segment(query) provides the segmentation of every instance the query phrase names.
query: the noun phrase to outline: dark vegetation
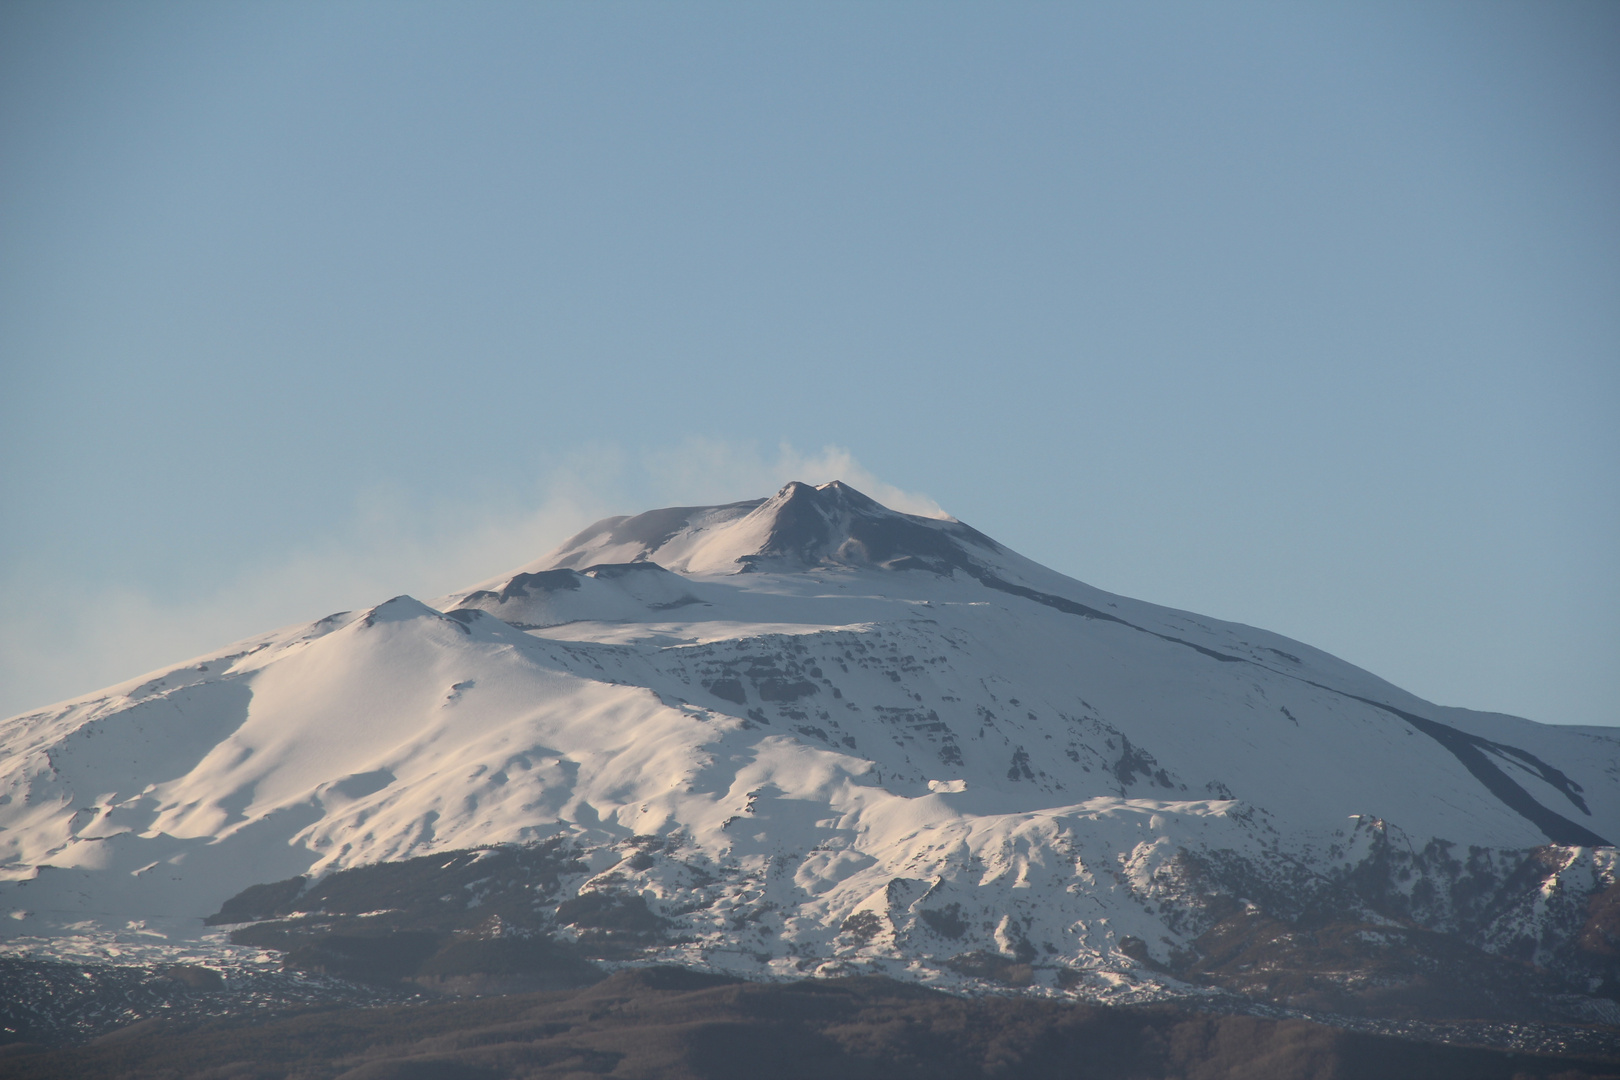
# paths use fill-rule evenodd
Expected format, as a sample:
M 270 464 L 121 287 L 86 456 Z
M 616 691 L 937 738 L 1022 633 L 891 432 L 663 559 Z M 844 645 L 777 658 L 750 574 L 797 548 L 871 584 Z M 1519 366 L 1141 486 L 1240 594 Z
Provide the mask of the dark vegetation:
M 1188 981 L 1216 986 L 1252 999 L 1312 1012 L 1395 1019 L 1473 1018 L 1491 1020 L 1557 1020 L 1565 1018 L 1564 998 L 1569 988 L 1529 964 L 1490 955 L 1452 936 L 1418 928 L 1339 920 L 1286 922 L 1257 913 L 1237 912 L 1224 919 L 1195 941 L 1196 952 L 1170 967 L 1170 973 Z
M 1271 882 L 1243 865 L 1219 866 L 1183 853 L 1175 863 L 1182 890 L 1199 910 L 1186 912 L 1190 929 L 1203 929 L 1186 950 L 1166 950 L 1129 937 L 1120 942 L 1122 953 L 1153 971 L 1288 1009 L 1368 1018 L 1568 1023 L 1590 1018 L 1582 1000 L 1615 994 L 1620 953 L 1620 886 L 1594 894 L 1557 973 L 1519 956 L 1488 953 L 1462 934 L 1431 931 L 1397 906 L 1405 900 L 1395 880 L 1412 868 L 1392 864 L 1353 882 L 1315 884 L 1314 891 Z M 551 843 L 463 851 L 341 871 L 312 884 L 300 879 L 252 887 L 228 901 L 210 923 L 236 924 L 232 941 L 280 950 L 287 970 L 406 989 L 464 993 L 499 993 L 581 987 L 601 977 L 595 961 L 653 959 L 650 948 L 670 941 L 675 928 L 634 891 L 619 891 L 610 872 L 583 893 L 562 886 L 588 873 L 571 846 Z M 1025 942 L 1011 957 L 977 950 L 938 958 L 943 966 L 998 987 L 1064 984 L 1068 969 L 1041 963 L 1035 948 Z M 623 843 L 623 865 L 638 869 L 675 854 L 657 837 L 632 837 Z M 922 925 L 954 942 L 968 927 L 958 906 L 917 912 Z M 865 910 L 847 919 L 842 931 L 856 941 L 870 941 L 882 928 L 879 915 Z M 1529 892 L 1541 883 L 1532 852 L 1525 871 L 1508 883 L 1507 895 Z M 1501 885 L 1481 892 L 1478 921 L 1484 921 L 1500 902 Z
M 1153 971 L 1289 1009 L 1372 1018 L 1577 1023 L 1608 1012 L 1601 999 L 1620 1000 L 1620 884 L 1571 897 L 1555 877 L 1568 852 L 1548 847 L 1522 852 L 1493 869 L 1485 851 L 1456 852 L 1439 840 L 1416 852 L 1388 842 L 1382 822 L 1372 826 L 1372 855 L 1347 876 L 1309 881 L 1274 880 L 1246 862 L 1181 852 L 1172 860 L 1180 909 L 1168 914 L 1192 940 L 1183 948 L 1121 940 L 1121 951 Z M 1537 934 L 1503 935 L 1499 919 L 1509 922 L 1539 894 L 1559 901 L 1560 920 L 1544 919 Z
M 312 884 L 301 878 L 250 887 L 226 902 L 220 911 L 204 921 L 211 926 L 274 920 L 289 927 L 313 916 L 323 916 L 336 925 L 364 925 L 355 921 L 375 912 L 386 912 L 394 929 L 447 929 L 468 927 L 491 918 L 526 920 L 558 892 L 562 876 L 586 871 L 571 847 L 557 840 L 532 845 L 480 848 L 378 864 L 328 875 Z
M 94 1076 L 146 1080 L 186 1077 L 240 1080 L 492 1080 L 496 1078 L 818 1078 L 952 1080 L 985 1077 L 1146 1080 L 1157 1078 L 1273 1080 L 1590 1080 L 1620 1077 L 1620 1063 L 1429 1044 L 1351 1032 L 1301 1021 L 1197 1014 L 1169 1006 L 1113 1008 L 1004 997 L 966 999 L 876 977 L 763 985 L 666 967 L 625 971 L 586 989 L 365 1009 L 315 1011 L 255 1024 L 238 1018 L 185 1025 L 149 1020 L 85 1046 L 52 1050 L 20 1043 L 0 1049 L 0 1075 L 25 1080 Z
M 1566 1018 L 1543 1008 L 1560 987 L 1525 961 L 1489 956 L 1448 934 L 1352 917 L 1354 904 L 1294 909 L 1255 880 L 1223 880 L 1239 871 L 1190 862 L 1180 867 L 1207 928 L 1187 952 L 1170 954 L 1130 937 L 1121 949 L 1142 966 L 1306 1012 L 1383 1018 L 1356 1031 L 1293 1019 L 1199 1013 L 1175 1004 L 1114 1009 L 1016 995 L 1074 973 L 1043 960 L 1032 946 L 1010 955 L 968 950 L 938 963 L 1005 993 L 965 999 L 873 976 L 766 985 L 663 967 L 607 974 L 599 962 L 642 958 L 674 930 L 634 892 L 616 890 L 611 872 L 578 893 L 587 869 L 567 843 L 463 851 L 253 887 L 228 901 L 210 923 L 233 926 L 233 940 L 280 950 L 287 972 L 257 986 L 202 968 L 69 970 L 63 965 L 17 965 L 0 990 L 26 991 L 39 1008 L 1 1001 L 0 1077 L 478 1080 L 511 1077 L 833 1077 L 1360 1078 L 1620 1078 L 1613 1029 L 1566 1027 L 1524 1037 L 1487 1028 Z M 1616 949 L 1620 889 L 1593 898 L 1581 947 L 1610 957 Z M 623 843 L 624 866 L 639 867 L 674 855 L 667 840 L 637 836 Z M 955 905 L 918 916 L 935 933 L 952 940 L 967 926 Z M 865 911 L 844 927 L 855 937 L 878 932 L 878 915 Z M 1466 1017 L 1447 1032 L 1415 1022 Z M 1238 904 L 1227 895 L 1239 887 L 1261 903 Z M 1403 1031 L 1436 1041 L 1409 1041 L 1373 1031 Z M 39 1023 L 50 1012 L 72 1022 Z
M 453 993 L 499 993 L 584 986 L 603 977 L 592 960 L 636 958 L 665 926 L 637 894 L 590 891 L 562 899 L 561 878 L 586 872 L 573 849 L 557 841 L 544 844 L 477 849 L 370 866 L 331 874 L 312 885 L 301 878 L 249 888 L 226 902 L 207 922 L 212 925 L 246 924 L 231 932 L 233 942 L 281 950 L 287 970 L 373 984 L 400 984 Z M 631 861 L 647 855 L 634 839 L 627 844 Z M 572 940 L 557 940 L 552 933 L 559 927 L 570 928 Z

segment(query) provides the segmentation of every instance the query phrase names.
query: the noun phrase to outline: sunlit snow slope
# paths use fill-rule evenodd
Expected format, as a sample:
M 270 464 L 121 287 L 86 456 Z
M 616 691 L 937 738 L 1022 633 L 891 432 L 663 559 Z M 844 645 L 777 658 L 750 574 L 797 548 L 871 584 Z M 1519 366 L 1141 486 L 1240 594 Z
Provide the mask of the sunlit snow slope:
M 981 951 L 1100 973 L 1132 967 L 1128 938 L 1160 957 L 1196 933 L 1208 876 L 1232 872 L 1286 891 L 1353 874 L 1391 834 L 1418 852 L 1558 850 L 1559 872 L 1612 881 L 1611 839 L 1620 835 L 1620 739 L 1605 729 L 1562 727 L 1432 705 L 1340 660 L 1283 637 L 1107 594 L 1032 563 L 961 523 L 897 514 L 839 483 L 788 486 L 771 499 L 605 520 L 523 570 L 426 604 L 408 597 L 255 638 L 162 672 L 7 722 L 0 729 L 0 910 L 6 935 L 49 936 L 75 924 L 159 920 L 174 933 L 254 883 L 455 849 L 567 836 L 587 855 L 570 891 L 629 890 L 677 929 L 663 955 L 745 972 L 805 973 L 873 960 L 927 974 L 935 957 Z M 621 861 L 630 837 L 657 838 L 665 857 Z

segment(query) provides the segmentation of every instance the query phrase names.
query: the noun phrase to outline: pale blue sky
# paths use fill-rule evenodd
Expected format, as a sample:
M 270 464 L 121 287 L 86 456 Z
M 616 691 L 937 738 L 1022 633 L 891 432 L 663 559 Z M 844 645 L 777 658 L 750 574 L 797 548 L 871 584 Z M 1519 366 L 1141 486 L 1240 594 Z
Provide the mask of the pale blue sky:
M 837 470 L 920 494 L 1033 558 L 1097 586 L 1297 636 L 1437 701 L 1572 723 L 1620 723 L 1620 12 L 1615 4 L 783 4 L 11 3 L 0 22 L 0 714 L 45 704 L 267 628 L 408 591 L 425 597 L 525 562 L 587 517 L 677 501 L 758 496 L 789 474 Z

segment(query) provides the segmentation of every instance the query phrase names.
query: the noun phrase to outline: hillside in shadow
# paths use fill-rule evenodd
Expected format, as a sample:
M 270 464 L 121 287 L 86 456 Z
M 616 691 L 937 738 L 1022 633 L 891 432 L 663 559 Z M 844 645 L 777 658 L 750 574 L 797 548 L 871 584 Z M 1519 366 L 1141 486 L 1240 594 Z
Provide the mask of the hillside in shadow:
M 314 1010 L 253 1023 L 239 1017 L 191 1024 L 152 1019 L 79 1047 L 53 1049 L 25 1043 L 0 1048 L 0 1076 L 24 1080 L 97 1076 L 141 1080 L 193 1077 L 217 1080 L 465 1080 L 624 1078 L 739 1080 L 812 1078 L 966 1080 L 995 1077 L 1113 1080 L 1354 1080 L 1591 1080 L 1620 1077 L 1620 1060 L 1538 1055 L 1406 1041 L 1291 1020 L 1197 1013 L 1167 1005 L 1115 1008 L 1006 997 L 963 998 L 877 977 L 760 984 L 668 967 L 623 971 L 589 987 L 434 1003 Z

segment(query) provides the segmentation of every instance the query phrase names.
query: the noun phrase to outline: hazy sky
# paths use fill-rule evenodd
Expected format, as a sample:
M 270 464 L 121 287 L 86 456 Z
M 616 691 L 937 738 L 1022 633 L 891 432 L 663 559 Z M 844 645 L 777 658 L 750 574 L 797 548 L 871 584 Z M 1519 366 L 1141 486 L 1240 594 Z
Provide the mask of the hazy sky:
M 1620 4 L 1053 4 L 29 3 L 0 4 L 0 715 L 76 695 L 271 627 L 409 592 L 425 598 L 526 562 L 596 515 L 764 495 L 786 479 L 844 477 L 886 498 L 939 506 L 1035 559 L 1097 586 L 1294 635 L 1436 701 L 1571 723 L 1620 722 Z

